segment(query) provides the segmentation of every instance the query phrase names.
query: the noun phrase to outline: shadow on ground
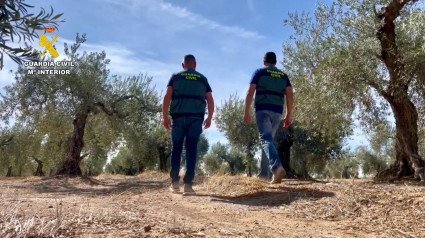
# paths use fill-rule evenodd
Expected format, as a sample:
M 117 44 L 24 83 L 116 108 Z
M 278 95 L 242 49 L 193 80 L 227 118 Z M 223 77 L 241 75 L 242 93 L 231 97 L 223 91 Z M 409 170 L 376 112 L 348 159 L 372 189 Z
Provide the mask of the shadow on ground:
M 313 189 L 303 188 L 279 187 L 274 190 L 258 192 L 253 194 L 237 196 L 237 197 L 224 196 L 210 195 L 198 195 L 201 196 L 208 196 L 212 198 L 211 201 L 218 202 L 228 203 L 251 206 L 257 206 L 276 207 L 284 205 L 288 205 L 297 200 L 304 200 L 313 201 L 318 200 L 325 197 L 332 197 L 336 195 L 331 192 L 327 192 Z
M 86 196 L 100 196 L 126 192 L 135 193 L 139 193 L 144 190 L 159 190 L 165 188 L 169 183 L 168 179 L 158 180 L 145 180 L 138 177 L 122 179 L 101 179 L 101 180 L 89 177 L 86 178 L 76 177 L 54 176 L 56 177 L 48 177 L 35 181 L 26 181 L 18 183 L 9 184 L 10 187 L 30 189 L 34 189 L 36 192 L 43 193 L 50 193 L 66 195 L 71 193 L 74 194 Z M 5 186 L 9 186 L 6 183 Z

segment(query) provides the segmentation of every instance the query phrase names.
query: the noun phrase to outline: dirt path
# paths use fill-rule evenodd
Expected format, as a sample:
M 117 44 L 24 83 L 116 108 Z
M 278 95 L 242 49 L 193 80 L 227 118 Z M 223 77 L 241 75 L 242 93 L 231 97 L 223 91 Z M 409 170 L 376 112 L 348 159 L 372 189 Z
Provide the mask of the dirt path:
M 423 222 L 425 218 L 424 202 L 425 190 L 424 186 L 379 185 L 361 181 L 336 181 L 328 182 L 286 181 L 279 185 L 270 185 L 266 182 L 254 178 L 234 177 L 221 177 L 197 183 L 195 196 L 185 196 L 169 193 L 168 188 L 169 181 L 166 174 L 148 173 L 135 177 L 113 176 L 103 176 L 88 179 L 76 178 L 50 178 L 0 179 L 0 237 L 145 237 L 388 237 L 425 237 Z

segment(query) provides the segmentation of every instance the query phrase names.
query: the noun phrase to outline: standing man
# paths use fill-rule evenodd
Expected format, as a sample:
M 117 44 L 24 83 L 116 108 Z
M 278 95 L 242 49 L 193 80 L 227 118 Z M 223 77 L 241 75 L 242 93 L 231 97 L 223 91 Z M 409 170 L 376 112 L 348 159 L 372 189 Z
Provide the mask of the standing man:
M 249 88 L 247 92 L 244 119 L 245 123 L 250 123 L 251 119 L 250 109 L 255 92 L 255 105 L 257 125 L 259 132 L 261 144 L 265 155 L 269 162 L 270 171 L 273 175 L 271 183 L 280 183 L 282 179 L 285 175 L 285 171 L 283 167 L 276 148 L 274 144 L 274 136 L 279 126 L 289 127 L 293 120 L 292 116 L 293 108 L 293 90 L 291 84 L 287 75 L 275 67 L 277 60 L 274 52 L 266 52 L 263 62 L 265 67 L 256 70 L 251 80 Z M 282 125 L 281 121 L 285 99 L 286 97 L 286 116 Z
M 210 127 L 214 109 L 214 103 L 212 95 L 212 91 L 206 77 L 196 71 L 196 61 L 194 56 L 189 54 L 185 56 L 182 65 L 183 71 L 173 74 L 167 86 L 167 91 L 164 97 L 162 109 L 163 121 L 163 125 L 167 130 L 171 130 L 172 147 L 171 156 L 171 167 L 170 176 L 172 180 L 170 190 L 175 193 L 179 192 L 179 175 L 182 151 L 184 140 L 186 151 L 186 173 L 183 179 L 185 185 L 183 195 L 195 194 L 192 186 L 194 178 L 197 155 L 197 147 L 200 135 L 202 132 L 202 124 L 205 130 Z M 208 116 L 204 122 L 204 118 L 206 107 L 208 103 Z M 169 116 L 171 114 L 172 123 Z

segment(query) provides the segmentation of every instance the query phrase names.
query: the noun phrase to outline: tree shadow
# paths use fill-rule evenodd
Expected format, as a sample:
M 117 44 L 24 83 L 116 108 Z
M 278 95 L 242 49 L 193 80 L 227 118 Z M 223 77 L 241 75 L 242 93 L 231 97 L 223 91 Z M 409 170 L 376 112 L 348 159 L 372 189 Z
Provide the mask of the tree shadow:
M 63 177 L 59 178 L 46 179 L 31 185 L 31 188 L 40 193 L 49 193 L 66 195 L 71 194 L 90 196 L 97 196 L 108 195 L 126 192 L 135 193 L 133 194 L 139 193 L 144 190 L 159 190 L 165 188 L 169 183 L 169 179 L 161 180 L 143 180 L 137 177 L 129 179 L 114 179 L 107 181 L 100 180 L 90 177 L 78 178 L 78 182 L 74 178 Z
M 210 200 L 216 202 L 229 203 L 249 206 L 266 207 L 276 207 L 284 205 L 289 205 L 293 202 L 297 200 L 302 200 L 315 201 L 325 197 L 332 197 L 336 195 L 331 192 L 327 192 L 313 189 L 303 188 L 282 187 L 278 187 L 273 190 L 269 191 L 264 191 L 251 194 L 243 195 L 234 197 L 230 196 L 223 196 L 203 194 L 195 195 L 196 196 L 207 196 L 213 198 Z

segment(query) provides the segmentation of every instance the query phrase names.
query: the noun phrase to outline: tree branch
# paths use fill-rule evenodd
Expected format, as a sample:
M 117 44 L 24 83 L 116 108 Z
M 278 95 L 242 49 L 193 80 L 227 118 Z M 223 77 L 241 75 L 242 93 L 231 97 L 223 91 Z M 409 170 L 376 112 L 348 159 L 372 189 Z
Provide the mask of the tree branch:
M 394 90 L 396 85 L 400 83 L 400 75 L 403 70 L 403 65 L 399 59 L 400 59 L 396 42 L 395 23 L 396 18 L 400 15 L 400 13 L 404 6 L 410 2 L 414 2 L 417 0 L 392 0 L 387 6 L 382 8 L 380 12 L 377 14 L 377 18 L 381 23 L 377 30 L 376 36 L 380 42 L 381 48 L 381 53 L 380 57 L 389 71 L 390 79 L 391 90 Z
M 377 90 L 378 93 L 383 97 L 388 100 L 391 99 L 391 96 L 384 90 L 374 81 L 373 80 L 369 80 L 368 79 L 367 84 L 370 86 L 376 90 Z
M 5 139 L 2 141 L 0 141 L 0 148 L 5 146 L 10 143 L 13 139 L 14 136 L 13 135 L 9 137 L 10 138 Z
M 96 106 L 100 108 L 103 112 L 109 116 L 116 115 L 120 118 L 124 118 L 126 116 L 119 113 L 121 112 L 117 111 L 113 106 L 111 109 L 107 108 L 105 104 L 102 102 L 96 102 L 95 104 L 94 102 L 94 106 Z
M 401 9 L 403 9 L 404 6 L 410 2 L 416 2 L 416 0 L 393 0 L 388 6 L 381 9 L 377 16 L 380 19 L 384 19 L 386 23 L 387 22 L 392 22 L 399 16 Z
M 31 156 L 29 157 L 38 163 L 38 164 L 42 164 L 42 161 L 39 159 L 33 156 Z

